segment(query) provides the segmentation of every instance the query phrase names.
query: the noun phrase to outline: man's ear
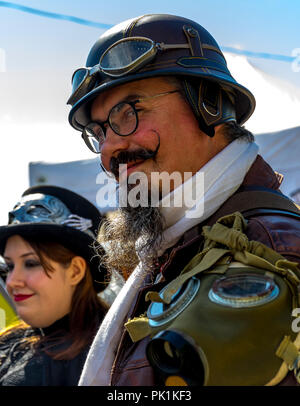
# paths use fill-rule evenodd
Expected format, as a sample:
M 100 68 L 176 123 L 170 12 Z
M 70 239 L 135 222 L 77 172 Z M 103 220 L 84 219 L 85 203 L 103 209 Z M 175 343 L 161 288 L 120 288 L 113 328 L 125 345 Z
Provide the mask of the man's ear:
M 73 257 L 70 265 L 67 271 L 68 276 L 70 283 L 71 286 L 76 286 L 83 278 L 85 274 L 87 266 L 86 261 L 83 257 L 79 256 L 74 256 L 76 257 Z

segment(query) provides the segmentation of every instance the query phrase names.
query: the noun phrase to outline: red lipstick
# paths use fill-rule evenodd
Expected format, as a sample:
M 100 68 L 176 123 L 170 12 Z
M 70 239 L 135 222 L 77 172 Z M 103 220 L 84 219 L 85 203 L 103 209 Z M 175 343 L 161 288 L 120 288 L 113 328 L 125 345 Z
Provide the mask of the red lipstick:
M 14 301 L 17 302 L 25 300 L 31 297 L 32 295 L 33 297 L 33 294 L 27 295 L 21 294 L 17 294 L 19 295 L 14 295 Z

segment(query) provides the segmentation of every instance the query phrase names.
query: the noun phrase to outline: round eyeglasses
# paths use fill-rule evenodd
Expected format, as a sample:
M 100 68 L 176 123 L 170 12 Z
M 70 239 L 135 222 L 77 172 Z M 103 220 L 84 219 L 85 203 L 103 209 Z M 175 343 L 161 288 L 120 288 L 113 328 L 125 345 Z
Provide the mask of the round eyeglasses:
M 118 136 L 128 136 L 134 133 L 138 126 L 138 114 L 139 110 L 135 107 L 136 104 L 150 99 L 174 93 L 179 91 L 178 89 L 166 92 L 147 97 L 142 98 L 132 101 L 124 101 L 113 106 L 108 115 L 107 120 L 103 122 L 97 121 L 93 121 L 86 125 L 82 133 L 82 137 L 89 149 L 96 154 L 100 154 L 102 146 L 106 138 L 106 131 L 109 126 Z

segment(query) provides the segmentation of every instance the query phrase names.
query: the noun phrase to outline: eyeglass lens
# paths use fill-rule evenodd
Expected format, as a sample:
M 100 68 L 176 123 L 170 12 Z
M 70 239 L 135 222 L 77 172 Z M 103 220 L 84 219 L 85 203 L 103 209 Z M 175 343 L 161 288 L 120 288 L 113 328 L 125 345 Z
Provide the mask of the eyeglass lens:
M 135 109 L 133 105 L 126 102 L 123 102 L 116 105 L 111 111 L 108 119 L 110 127 L 119 135 L 124 136 L 128 135 L 134 131 L 136 127 L 137 121 L 137 117 Z
M 136 130 L 137 126 L 137 113 L 135 109 L 133 104 L 126 102 L 121 102 L 112 108 L 109 114 L 108 123 L 112 130 L 117 134 L 121 136 L 126 136 L 132 134 Z M 99 124 L 95 122 L 91 122 L 85 129 L 85 140 L 89 148 L 94 152 L 99 153 L 104 142 L 106 137 L 105 133 L 105 129 Z
M 100 153 L 100 148 L 104 141 L 104 133 L 102 129 L 98 124 L 94 123 L 90 123 L 85 129 L 83 133 L 83 137 L 86 144 L 91 151 L 95 153 Z

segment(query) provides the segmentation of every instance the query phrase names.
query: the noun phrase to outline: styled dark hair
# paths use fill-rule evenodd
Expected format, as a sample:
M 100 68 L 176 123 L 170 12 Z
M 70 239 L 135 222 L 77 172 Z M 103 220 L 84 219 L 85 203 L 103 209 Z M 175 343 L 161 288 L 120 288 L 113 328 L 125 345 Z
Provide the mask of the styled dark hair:
M 58 340 L 54 337 L 50 335 L 42 337 L 28 337 L 27 342 L 29 341 L 38 349 L 43 347 L 43 351 L 56 360 L 65 360 L 72 359 L 78 355 L 86 346 L 90 345 L 103 318 L 107 310 L 107 307 L 97 294 L 94 288 L 91 273 L 87 263 L 87 268 L 83 278 L 76 287 L 72 297 L 71 308 L 69 315 L 69 331 Z M 51 278 L 51 274 L 54 270 L 49 263 L 49 259 L 59 263 L 63 266 L 67 268 L 76 254 L 56 242 L 44 240 L 34 241 L 26 239 L 38 256 L 47 276 Z M 31 326 L 21 321 L 4 330 L 0 333 L 0 337 L 15 332 L 20 329 L 27 329 Z M 59 344 L 70 343 L 69 346 Z M 61 347 L 63 349 L 56 350 Z

